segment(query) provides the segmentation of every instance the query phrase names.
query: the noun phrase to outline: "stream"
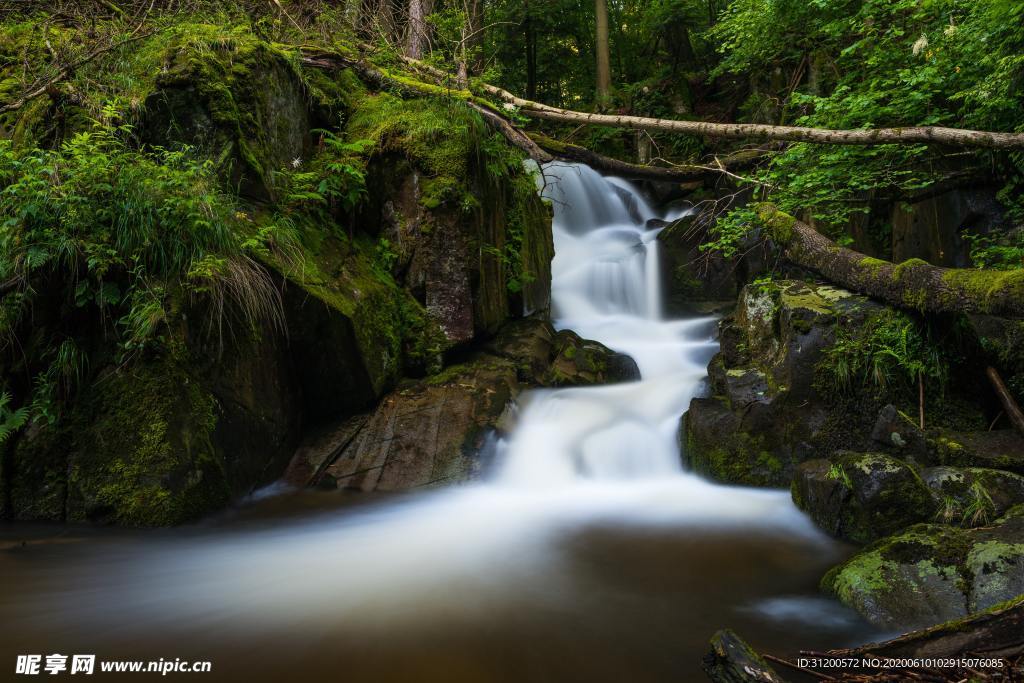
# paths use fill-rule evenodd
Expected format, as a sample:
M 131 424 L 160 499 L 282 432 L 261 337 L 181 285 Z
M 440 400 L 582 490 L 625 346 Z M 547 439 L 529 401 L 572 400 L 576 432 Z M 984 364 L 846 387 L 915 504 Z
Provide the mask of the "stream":
M 651 207 L 635 187 L 582 166 L 559 163 L 546 167 L 544 192 L 554 203 L 553 321 L 634 358 L 643 379 L 610 386 L 531 391 L 520 400 L 517 423 L 509 438 L 496 444 L 495 466 L 480 483 L 396 496 L 264 490 L 228 513 L 186 528 L 144 531 L 14 523 L 0 524 L 0 670 L 9 675 L 17 654 L 89 653 L 101 660 L 210 660 L 213 670 L 195 680 L 411 681 L 482 682 L 563 681 L 701 681 L 700 661 L 711 635 L 722 626 L 734 629 L 763 651 L 794 657 L 798 650 L 845 646 L 878 636 L 853 614 L 817 591 L 822 574 L 850 551 L 818 531 L 792 504 L 788 492 L 716 485 L 686 471 L 677 444 L 679 417 L 704 386 L 707 364 L 717 349 L 715 318 L 664 319 L 655 230 L 644 229 L 649 218 L 673 218 Z

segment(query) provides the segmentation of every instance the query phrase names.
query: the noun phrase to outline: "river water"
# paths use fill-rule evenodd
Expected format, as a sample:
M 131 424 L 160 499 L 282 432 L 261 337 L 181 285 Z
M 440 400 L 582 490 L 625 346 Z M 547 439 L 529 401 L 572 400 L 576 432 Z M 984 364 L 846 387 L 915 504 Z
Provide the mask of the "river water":
M 733 627 L 757 647 L 778 654 L 846 645 L 875 635 L 851 613 L 817 594 L 817 580 L 849 551 L 821 534 L 791 503 L 787 492 L 715 485 L 685 471 L 675 438 L 680 416 L 705 383 L 707 363 L 717 348 L 714 318 L 667 320 L 662 316 L 656 230 L 646 229 L 648 219 L 665 217 L 625 181 L 601 177 L 586 166 L 558 164 L 545 168 L 543 192 L 554 204 L 553 320 L 635 358 L 643 379 L 618 385 L 531 391 L 520 402 L 517 426 L 498 446 L 496 465 L 483 483 L 389 497 L 270 489 L 229 513 L 184 529 L 139 531 L 10 524 L 0 528 L 0 679 L 13 672 L 16 654 L 96 654 L 98 660 L 210 660 L 213 673 L 169 676 L 216 680 L 523 682 L 528 681 L 698 681 L 708 638 L 720 627 Z

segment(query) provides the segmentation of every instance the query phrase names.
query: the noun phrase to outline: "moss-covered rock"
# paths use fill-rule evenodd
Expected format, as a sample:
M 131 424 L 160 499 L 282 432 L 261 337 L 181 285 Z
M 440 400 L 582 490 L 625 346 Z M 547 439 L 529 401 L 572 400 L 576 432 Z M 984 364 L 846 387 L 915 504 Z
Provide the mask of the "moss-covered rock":
M 987 608 L 1024 593 L 1024 518 L 1011 516 L 990 527 L 971 530 L 963 530 L 943 525 L 921 524 L 878 542 L 832 570 L 823 579 L 822 586 L 871 622 L 883 628 L 909 628 L 929 626 Z
M 75 428 L 75 448 L 69 471 L 69 495 L 66 518 L 71 521 L 110 520 L 123 524 L 153 526 L 181 523 L 223 506 L 230 498 L 224 464 L 211 439 L 218 420 L 217 402 L 201 382 L 170 358 L 123 372 L 115 372 L 97 383 L 80 404 L 84 409 Z
M 371 140 L 367 185 L 375 189 L 356 217 L 363 228 L 387 241 L 395 256 L 392 273 L 398 282 L 415 294 L 452 345 L 462 345 L 493 334 L 509 318 L 547 310 L 550 298 L 550 262 L 553 252 L 549 212 L 539 198 L 521 154 L 512 152 L 504 141 L 488 133 L 481 117 L 462 103 L 431 100 L 400 100 L 384 93 L 361 100 L 347 127 L 349 137 Z
M 916 523 L 932 520 L 937 506 L 927 486 L 913 469 L 901 461 L 881 454 L 840 452 L 828 460 L 812 460 L 798 465 L 791 489 L 795 504 L 810 515 L 816 524 L 832 535 L 858 543 L 868 543 Z
M 143 138 L 152 143 L 171 147 L 183 143 L 196 147 L 215 160 L 243 194 L 258 198 L 274 197 L 274 175 L 307 157 L 312 147 L 310 97 L 299 72 L 288 54 L 265 42 L 246 30 L 222 31 L 200 25 L 194 34 L 182 33 L 165 47 L 162 66 L 155 80 L 155 87 L 144 103 L 145 118 L 141 127 Z
M 712 397 L 693 400 L 684 420 L 680 441 L 693 470 L 722 481 L 762 486 L 788 486 L 796 464 L 842 447 L 869 450 L 868 432 L 826 402 L 818 389 L 816 370 L 826 348 L 832 343 L 836 323 L 855 325 L 881 308 L 865 298 L 827 286 L 795 281 L 783 281 L 747 286 L 741 293 L 735 314 L 723 320 L 720 329 L 721 351 L 709 368 Z
M 640 376 L 639 370 L 635 362 L 629 356 L 615 352 L 598 342 L 583 339 L 570 330 L 561 330 L 555 336 L 553 343 L 553 358 L 542 383 L 547 386 L 602 384 L 616 382 L 638 380 Z
M 999 517 L 1015 506 L 1024 502 L 1024 477 L 1005 471 L 983 468 L 958 468 L 942 466 L 923 469 L 920 475 L 930 489 L 939 507 L 938 516 L 942 521 L 969 526 L 978 526 L 986 524 Z
M 928 442 L 937 463 L 950 466 L 992 468 L 1005 470 L 1024 475 L 1024 439 L 1012 429 L 1002 429 L 979 432 L 956 432 L 949 430 L 938 430 L 929 436 Z

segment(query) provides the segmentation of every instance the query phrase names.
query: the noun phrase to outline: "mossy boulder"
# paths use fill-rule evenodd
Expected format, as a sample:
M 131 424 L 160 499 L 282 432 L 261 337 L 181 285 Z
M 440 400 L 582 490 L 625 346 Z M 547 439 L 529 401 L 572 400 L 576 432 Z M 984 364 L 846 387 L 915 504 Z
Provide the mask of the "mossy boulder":
M 293 62 L 286 53 L 246 31 L 224 33 L 208 30 L 193 37 L 182 35 L 167 46 L 162 66 L 156 78 L 154 91 L 144 100 L 145 117 L 140 128 L 143 139 L 152 144 L 170 147 L 184 143 L 197 148 L 214 160 L 244 195 L 260 199 L 271 198 L 275 195 L 274 174 L 308 158 L 313 142 L 311 134 L 313 116 L 310 105 L 311 96 Z
M 638 380 L 641 374 L 635 361 L 627 355 L 615 352 L 598 342 L 584 339 L 570 330 L 561 330 L 554 336 L 550 366 L 541 383 L 546 386 L 586 385 Z
M 818 389 L 816 369 L 832 339 L 837 322 L 854 325 L 882 308 L 866 298 L 824 285 L 797 281 L 783 281 L 748 286 L 741 293 L 735 314 L 724 319 L 720 326 L 721 350 L 709 366 L 710 397 L 693 399 L 684 420 L 679 441 L 693 470 L 721 481 L 761 486 L 789 486 L 796 464 L 842 447 L 869 449 L 868 430 L 856 430 L 857 425 L 829 404 Z
M 472 478 L 480 472 L 487 456 L 484 446 L 487 435 L 498 427 L 518 391 L 515 365 L 511 361 L 488 355 L 450 368 L 435 377 L 402 387 L 384 398 L 334 460 L 323 468 L 317 486 L 377 491 L 394 491 L 456 483 Z
M 927 486 L 913 469 L 902 461 L 882 454 L 840 452 L 828 460 L 819 459 L 805 462 L 797 466 L 791 490 L 794 503 L 811 516 L 815 523 L 831 535 L 857 543 L 869 543 L 913 524 L 932 520 L 937 506 Z
M 100 377 L 75 404 L 70 415 L 58 425 L 35 424 L 13 453 L 10 495 L 13 516 L 22 519 L 113 522 L 137 526 L 156 526 L 180 523 L 225 505 L 231 494 L 224 463 L 212 437 L 218 421 L 218 404 L 207 388 L 176 359 L 166 357 L 123 370 L 113 370 Z
M 877 626 L 889 629 L 905 629 L 923 627 L 962 617 L 969 613 L 985 609 L 1024 593 L 1024 517 L 1006 517 L 994 526 L 970 530 L 932 524 L 915 525 L 898 534 L 879 541 L 829 572 L 822 581 L 823 587 Z
M 938 505 L 940 519 L 950 523 L 956 523 L 966 526 L 978 526 L 987 524 L 1017 505 L 1024 503 L 1024 476 L 1005 471 L 983 468 L 960 468 L 941 466 L 923 469 L 920 476 L 930 489 Z

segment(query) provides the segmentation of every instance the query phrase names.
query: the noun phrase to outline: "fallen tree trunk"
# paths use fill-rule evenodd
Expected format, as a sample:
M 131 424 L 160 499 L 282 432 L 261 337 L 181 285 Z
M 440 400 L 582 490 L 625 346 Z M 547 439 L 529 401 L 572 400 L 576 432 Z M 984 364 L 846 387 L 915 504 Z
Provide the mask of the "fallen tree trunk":
M 655 166 L 634 164 L 605 156 L 584 147 L 558 141 L 538 133 L 531 132 L 527 134 L 540 148 L 559 159 L 583 163 L 597 170 L 616 175 L 659 181 L 684 183 L 702 180 L 710 176 L 727 175 L 732 171 L 745 166 L 749 166 L 765 158 L 771 151 L 762 149 L 743 150 L 721 158 L 715 158 L 715 163 L 710 165 L 693 164 L 668 166 Z
M 758 215 L 767 235 L 782 249 L 782 254 L 789 262 L 818 273 L 830 281 L 849 289 L 901 307 L 929 313 L 981 313 L 1012 318 L 1024 318 L 1024 270 L 1006 271 L 943 268 L 915 259 L 897 264 L 874 258 L 838 245 L 806 224 L 780 211 L 772 204 L 757 205 Z
M 499 87 L 485 83 L 479 83 L 474 86 L 480 91 L 516 106 L 525 115 L 533 118 L 580 124 L 627 128 L 731 139 L 752 139 L 846 145 L 910 144 L 929 143 L 996 149 L 1024 149 L 1024 133 L 1011 133 L 928 126 L 896 127 L 873 129 L 837 130 L 804 127 L 757 124 L 732 124 L 591 113 L 563 109 L 521 98 Z M 455 76 L 415 59 L 402 57 L 404 63 L 442 82 L 454 81 Z M 361 49 L 374 50 L 372 46 L 363 44 Z
M 521 113 L 532 118 L 570 123 L 636 129 L 731 139 L 755 139 L 837 145 L 861 145 L 934 143 L 967 147 L 976 147 L 992 149 L 1024 149 L 1024 134 L 958 129 L 942 127 L 902 127 L 871 129 L 841 130 L 758 124 L 732 124 L 578 112 L 549 107 L 513 96 L 509 101 L 521 107 Z
M 710 680 L 716 683 L 786 683 L 783 679 L 744 641 L 728 628 L 715 633 L 710 642 L 710 650 L 703 658 L 702 667 Z
M 891 640 L 848 649 L 829 650 L 828 657 L 860 657 L 864 656 L 883 657 L 961 657 L 971 654 L 983 654 L 995 657 L 1015 657 L 1024 653 L 1024 595 L 1009 602 L 969 616 L 922 630 L 908 633 Z M 820 653 L 806 653 L 814 656 Z

